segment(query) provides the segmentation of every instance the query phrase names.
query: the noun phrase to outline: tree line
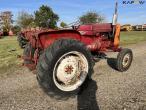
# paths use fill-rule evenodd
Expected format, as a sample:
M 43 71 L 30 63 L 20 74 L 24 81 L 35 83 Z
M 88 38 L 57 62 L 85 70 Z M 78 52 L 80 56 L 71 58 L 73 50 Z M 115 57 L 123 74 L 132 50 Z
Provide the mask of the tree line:
M 7 30 L 7 32 L 10 28 L 11 26 L 12 31 L 15 33 L 21 30 L 22 29 L 29 28 L 33 28 L 37 27 L 46 28 L 56 29 L 58 28 L 57 23 L 59 21 L 59 17 L 58 14 L 55 13 L 52 9 L 52 8 L 46 5 L 42 5 L 41 7 L 32 14 L 27 13 L 29 12 L 23 11 L 19 12 L 15 25 L 13 27 L 10 25 L 3 25 L 3 29 Z M 78 18 L 78 20 L 79 24 L 83 24 L 96 23 L 100 23 L 105 21 L 105 17 L 102 15 L 93 11 L 88 11 L 90 12 L 87 12 Z M 68 24 L 66 24 L 66 23 L 62 21 L 60 24 L 60 27 L 64 28 L 68 26 Z M 3 24 L 7 24 L 9 23 L 5 23 Z M 8 29 L 5 29 L 6 28 Z

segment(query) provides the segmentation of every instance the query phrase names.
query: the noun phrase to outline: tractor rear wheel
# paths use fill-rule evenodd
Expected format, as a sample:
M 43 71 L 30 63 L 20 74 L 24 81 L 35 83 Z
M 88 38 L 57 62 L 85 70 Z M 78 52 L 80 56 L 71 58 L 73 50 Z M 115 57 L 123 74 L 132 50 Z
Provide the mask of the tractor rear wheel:
M 91 55 L 90 53 L 82 43 L 76 40 L 70 39 L 60 39 L 56 41 L 52 44 L 52 45 L 48 47 L 40 57 L 39 60 L 37 67 L 37 78 L 40 85 L 46 90 L 49 95 L 53 94 L 60 97 L 62 96 L 63 97 L 68 95 L 72 95 L 78 93 L 79 90 L 82 85 L 85 81 L 87 77 L 91 77 L 91 75 L 93 71 L 92 60 Z
M 117 63 L 116 67 L 117 65 L 117 70 L 121 72 L 127 71 L 131 65 L 133 58 L 133 54 L 131 50 L 132 49 L 130 49 L 124 48 L 126 49 L 122 49 L 119 53 L 117 57 Z
M 18 33 L 17 40 L 19 44 L 19 45 L 21 48 L 25 48 L 25 47 L 28 42 L 28 40 L 24 38 L 22 34 L 20 33 Z
M 33 57 L 35 50 L 31 45 L 30 43 L 27 43 L 25 47 L 23 52 L 23 56 L 24 62 L 23 62 L 25 66 L 26 66 L 30 69 L 28 70 L 32 70 L 32 67 L 31 67 L 27 65 L 31 65 L 35 63 L 34 62 L 31 58 L 33 58 Z

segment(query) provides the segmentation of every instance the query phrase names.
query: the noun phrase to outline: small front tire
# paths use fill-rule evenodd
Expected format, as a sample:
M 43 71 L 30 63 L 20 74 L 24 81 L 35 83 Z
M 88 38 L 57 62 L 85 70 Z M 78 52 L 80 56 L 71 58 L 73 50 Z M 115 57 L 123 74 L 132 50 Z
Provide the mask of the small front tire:
M 116 66 L 118 71 L 123 72 L 128 70 L 131 65 L 133 58 L 133 54 L 131 49 L 130 49 L 124 48 L 126 49 L 122 49 L 119 53 L 117 57 L 117 65 Z

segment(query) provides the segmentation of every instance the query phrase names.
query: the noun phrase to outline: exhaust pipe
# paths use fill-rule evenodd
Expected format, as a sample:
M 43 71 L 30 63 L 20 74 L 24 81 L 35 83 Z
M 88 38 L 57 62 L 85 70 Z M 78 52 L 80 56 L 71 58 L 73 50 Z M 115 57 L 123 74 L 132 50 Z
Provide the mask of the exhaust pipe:
M 113 35 L 114 37 L 116 27 L 118 15 L 118 2 L 116 2 L 115 5 L 115 11 L 113 17 L 112 23 L 113 29 Z
M 117 24 L 118 12 L 118 2 L 116 2 L 115 5 L 115 11 L 113 16 L 112 25 L 116 25 Z

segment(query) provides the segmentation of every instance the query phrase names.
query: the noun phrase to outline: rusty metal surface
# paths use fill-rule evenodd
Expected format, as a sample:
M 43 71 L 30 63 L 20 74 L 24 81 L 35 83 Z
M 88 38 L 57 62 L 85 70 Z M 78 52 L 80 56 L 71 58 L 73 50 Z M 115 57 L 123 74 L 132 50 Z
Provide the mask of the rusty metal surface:
M 55 40 L 63 38 L 69 38 L 78 40 L 86 45 L 89 50 L 95 52 L 105 52 L 112 51 L 114 52 L 119 51 L 122 49 L 118 47 L 118 45 L 115 46 L 114 43 L 114 39 L 109 38 L 108 34 L 113 32 L 113 28 L 111 23 L 104 23 L 102 24 L 95 24 L 78 26 L 78 28 L 76 29 L 60 29 L 56 30 L 50 29 L 27 29 L 22 31 L 21 34 L 31 43 L 32 47 L 36 49 L 35 53 L 34 58 L 32 58 L 36 66 L 39 56 L 39 49 L 43 50 L 49 47 Z M 120 33 L 119 28 L 117 32 L 116 30 L 116 38 L 118 38 Z M 114 36 L 115 38 L 115 35 Z

